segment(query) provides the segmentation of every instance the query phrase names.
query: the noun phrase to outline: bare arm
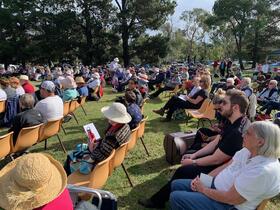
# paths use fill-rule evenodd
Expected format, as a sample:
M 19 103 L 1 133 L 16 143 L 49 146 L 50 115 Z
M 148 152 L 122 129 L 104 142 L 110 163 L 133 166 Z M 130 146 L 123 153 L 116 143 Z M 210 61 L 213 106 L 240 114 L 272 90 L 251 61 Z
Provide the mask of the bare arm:
M 220 202 L 232 205 L 237 205 L 245 202 L 247 200 L 241 196 L 236 190 L 235 186 L 234 185 L 227 191 L 221 191 L 214 189 L 209 188 L 204 186 L 200 180 L 198 176 L 197 178 L 196 178 L 192 181 L 191 186 L 192 190 L 195 191 L 202 193 L 208 197 L 219 202 Z
M 230 160 L 231 156 L 228 155 L 224 153 L 219 149 L 218 149 L 213 153 L 215 154 L 210 155 L 197 159 L 196 160 L 197 165 L 201 166 L 216 165 L 221 164 L 229 160 Z
M 214 152 L 215 149 L 219 141 L 220 137 L 220 135 L 217 135 L 215 139 L 215 140 L 212 141 L 204 147 L 193 154 L 195 158 L 196 158 L 207 155 Z

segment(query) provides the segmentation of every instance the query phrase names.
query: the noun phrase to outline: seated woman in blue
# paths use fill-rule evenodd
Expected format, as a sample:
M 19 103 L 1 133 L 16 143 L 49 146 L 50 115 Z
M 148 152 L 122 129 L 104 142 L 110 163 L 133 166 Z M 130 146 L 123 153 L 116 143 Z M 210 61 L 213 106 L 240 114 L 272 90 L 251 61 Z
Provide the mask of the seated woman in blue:
M 85 82 L 83 78 L 84 77 L 77 77 L 76 76 L 75 81 L 77 85 L 77 88 L 76 88 L 81 98 L 82 97 L 86 97 L 90 94 L 89 93 L 87 86 L 86 87 Z
M 127 111 L 130 115 L 132 119 L 129 123 L 130 128 L 131 130 L 137 127 L 140 122 L 142 119 L 142 115 L 140 107 L 136 104 L 136 96 L 134 92 L 132 91 L 126 91 L 125 96 L 125 103 L 127 110 Z

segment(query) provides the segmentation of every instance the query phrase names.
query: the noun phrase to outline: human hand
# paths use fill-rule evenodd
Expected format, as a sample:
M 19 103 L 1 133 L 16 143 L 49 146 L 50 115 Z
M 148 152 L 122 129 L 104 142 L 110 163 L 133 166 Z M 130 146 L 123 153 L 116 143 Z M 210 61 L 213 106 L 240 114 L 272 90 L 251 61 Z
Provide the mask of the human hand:
M 198 176 L 191 182 L 191 187 L 193 191 L 199 192 L 203 193 L 206 188 L 203 184 Z
M 193 154 L 186 154 L 184 155 L 183 155 L 181 160 L 188 159 L 195 159 L 195 155 Z
M 184 166 L 188 165 L 192 165 L 193 161 L 192 159 L 183 159 L 182 161 L 181 159 L 181 164 Z

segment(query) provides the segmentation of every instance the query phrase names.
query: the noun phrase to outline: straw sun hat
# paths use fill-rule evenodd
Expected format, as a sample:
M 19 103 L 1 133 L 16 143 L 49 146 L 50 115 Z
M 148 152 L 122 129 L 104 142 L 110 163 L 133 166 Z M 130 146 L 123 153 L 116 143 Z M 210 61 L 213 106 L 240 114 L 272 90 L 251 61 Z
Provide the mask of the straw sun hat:
M 40 207 L 52 201 L 60 195 L 65 189 L 67 182 L 67 176 L 61 164 L 50 156 L 51 155 L 40 153 L 32 153 L 20 157 L 6 165 L 0 172 L 0 207 L 11 210 L 26 210 Z
M 102 108 L 101 111 L 106 118 L 114 122 L 118 123 L 125 124 L 130 122 L 132 118 L 131 117 L 127 112 L 127 111 L 126 107 L 123 104 L 116 102 L 111 105 L 112 106 L 107 106 Z

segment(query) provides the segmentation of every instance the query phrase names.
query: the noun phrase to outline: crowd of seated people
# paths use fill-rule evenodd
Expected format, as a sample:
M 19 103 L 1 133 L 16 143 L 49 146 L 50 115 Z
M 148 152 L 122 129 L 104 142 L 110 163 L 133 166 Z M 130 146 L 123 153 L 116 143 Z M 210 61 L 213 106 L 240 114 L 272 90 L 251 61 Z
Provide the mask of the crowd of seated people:
M 29 80 L 31 74 L 1 79 L 0 98 L 7 100 L 15 97 L 19 98 L 20 111 L 15 115 L 11 124 L 10 131 L 14 131 L 14 144 L 20 130 L 25 127 L 63 118 L 63 102 L 84 97 L 90 100 L 100 100 L 100 88 L 105 78 L 112 82 L 113 89 L 125 94 L 109 106 L 103 107 L 101 111 L 108 122 L 108 126 L 102 138 L 97 141 L 89 141 L 81 156 L 75 157 L 75 149 L 68 154 L 64 167 L 65 173 L 60 165 L 48 155 L 38 154 L 31 154 L 18 158 L 14 164 L 10 163 L 0 171 L 0 185 L 2 180 L 6 181 L 8 176 L 21 180 L 28 190 L 22 193 L 16 185 L 10 188 L 0 187 L 1 194 L 3 199 L 0 203 L 1 207 L 11 209 L 24 208 L 43 209 L 49 205 L 59 209 L 64 201 L 63 209 L 69 210 L 73 208 L 70 204 L 69 193 L 65 187 L 66 176 L 77 170 L 81 162 L 90 163 L 91 167 L 87 173 L 94 168 L 96 164 L 110 156 L 112 151 L 128 141 L 132 130 L 138 126 L 143 117 L 141 110 L 145 97 L 150 94 L 150 100 L 159 96 L 162 92 L 174 90 L 176 86 L 186 90 L 184 94 L 174 94 L 161 109 L 152 111 L 162 116 L 167 113 L 165 121 L 170 121 L 175 111 L 179 109 L 199 109 L 206 98 L 210 98 L 214 106 L 216 113 L 217 124 L 207 127 L 199 128 L 195 136 L 194 142 L 187 154 L 183 155 L 180 166 L 166 185 L 147 199 L 139 199 L 139 204 L 147 208 L 163 208 L 169 199 L 172 209 L 237 209 L 241 210 L 254 209 L 265 199 L 269 199 L 279 193 L 279 189 L 280 173 L 278 159 L 280 155 L 280 148 L 279 144 L 280 128 L 269 122 L 250 122 L 247 111 L 250 104 L 251 96 L 255 94 L 260 110 L 270 112 L 274 109 L 280 109 L 277 77 L 269 79 L 268 85 L 256 93 L 252 87 L 252 82 L 250 77 L 237 78 L 229 69 L 226 78 L 219 82 L 212 84 L 211 72 L 202 65 L 189 67 L 153 68 L 151 76 L 148 68 L 130 67 L 124 70 L 118 63 L 118 59 L 114 59 L 110 66 L 93 68 L 86 66 L 77 69 L 69 66 L 62 67 L 46 68 L 40 72 L 40 76 L 43 80 L 37 92 Z M 54 172 L 57 185 L 52 187 L 52 194 L 34 198 L 38 191 L 37 186 L 30 186 L 30 184 L 48 174 L 45 170 L 35 165 L 27 165 L 28 161 L 37 161 L 49 168 L 48 172 Z M 208 174 L 214 178 L 211 186 L 205 186 L 198 176 L 202 173 Z M 21 176 L 27 177 L 21 168 L 27 168 L 35 171 L 41 176 L 29 177 L 29 184 Z M 38 180 L 38 184 L 42 185 L 42 180 Z M 209 96 L 210 89 L 214 96 Z M 148 91 L 156 91 L 152 94 Z

